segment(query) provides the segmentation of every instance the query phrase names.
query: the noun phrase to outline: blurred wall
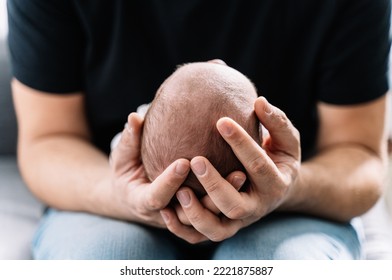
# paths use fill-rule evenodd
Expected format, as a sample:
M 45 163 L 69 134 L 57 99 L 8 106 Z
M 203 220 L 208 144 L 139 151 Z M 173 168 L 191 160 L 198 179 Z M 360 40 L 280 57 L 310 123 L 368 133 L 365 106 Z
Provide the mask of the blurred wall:
M 4 38 L 6 36 L 7 32 L 7 22 L 6 5 L 6 0 L 0 0 L 0 38 Z

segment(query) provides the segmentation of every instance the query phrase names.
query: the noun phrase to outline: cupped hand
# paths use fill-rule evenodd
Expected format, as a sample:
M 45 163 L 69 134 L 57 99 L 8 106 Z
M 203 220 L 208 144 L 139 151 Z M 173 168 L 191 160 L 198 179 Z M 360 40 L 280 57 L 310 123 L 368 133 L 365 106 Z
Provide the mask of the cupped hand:
M 235 171 L 231 173 L 224 179 L 232 186 L 232 187 L 238 191 L 243 187 L 246 180 L 246 174 L 240 171 Z M 204 208 L 208 209 L 208 210 L 217 215 L 221 213 L 221 211 L 219 210 L 211 199 L 211 197 L 207 194 L 200 198 L 200 202 Z M 191 225 L 191 224 L 183 209 L 181 205 L 177 203 L 177 204 L 172 205 L 180 222 L 185 225 Z
M 141 132 L 143 124 L 143 118 L 136 113 L 131 113 L 128 118 L 128 122 L 122 132 L 120 141 L 113 150 L 110 157 L 110 163 L 112 171 L 112 190 L 111 194 L 113 203 L 112 204 L 115 209 L 117 217 L 131 221 L 158 227 L 166 227 L 161 215 L 160 210 L 168 206 L 170 202 L 188 175 L 190 168 L 190 164 L 188 160 L 184 159 L 179 159 L 175 161 L 165 169 L 166 170 L 151 183 L 146 175 L 142 164 L 140 152 L 141 140 Z
M 211 201 L 219 211 L 212 211 L 199 201 L 189 188 L 183 187 L 176 194 L 185 216 L 191 225 L 182 223 L 174 211 L 169 208 L 162 209 L 161 213 L 169 230 L 175 234 L 191 243 L 198 243 L 206 240 L 221 241 L 232 236 L 242 228 L 252 224 L 276 209 L 289 200 L 295 193 L 293 189 L 298 178 L 301 160 L 300 141 L 299 132 L 281 110 L 269 104 L 265 98 L 261 97 L 255 101 L 255 112 L 260 121 L 269 132 L 268 136 L 264 138 L 262 147 L 251 138 L 242 127 L 229 118 L 222 118 L 217 123 L 218 130 L 245 167 L 250 184 L 245 191 L 239 192 L 224 178 L 223 178 L 205 157 L 197 157 L 191 160 L 191 168 L 205 189 Z

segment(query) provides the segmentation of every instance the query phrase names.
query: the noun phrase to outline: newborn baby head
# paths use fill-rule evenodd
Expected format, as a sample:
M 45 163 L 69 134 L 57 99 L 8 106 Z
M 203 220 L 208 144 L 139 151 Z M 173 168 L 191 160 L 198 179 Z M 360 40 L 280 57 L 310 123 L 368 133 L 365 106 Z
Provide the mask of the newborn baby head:
M 257 97 L 255 88 L 248 78 L 236 70 L 225 65 L 206 62 L 199 62 L 184 65 L 180 67 L 170 76 L 164 82 L 160 87 L 145 116 L 142 138 L 141 155 L 145 171 L 150 180 L 154 180 L 159 175 L 176 159 L 185 158 L 190 160 L 196 156 L 203 156 L 207 158 L 223 177 L 236 170 L 246 171 L 237 158 L 229 146 L 220 135 L 216 127 L 216 122 L 223 117 L 229 117 L 241 125 L 256 142 L 260 143 L 259 123 L 254 112 L 254 102 Z M 194 190 L 197 195 L 201 195 L 206 192 L 191 170 L 184 184 Z

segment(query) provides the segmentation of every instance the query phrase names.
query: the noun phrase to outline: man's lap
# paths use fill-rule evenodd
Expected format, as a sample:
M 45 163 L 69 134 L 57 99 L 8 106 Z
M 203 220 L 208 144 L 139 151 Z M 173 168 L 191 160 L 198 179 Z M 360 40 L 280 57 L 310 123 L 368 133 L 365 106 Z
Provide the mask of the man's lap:
M 219 243 L 208 242 L 197 245 L 190 245 L 177 238 L 165 230 L 154 228 L 84 213 L 57 211 L 50 208 L 45 215 L 36 234 L 33 246 L 33 257 L 39 259 L 202 259 L 206 258 L 219 259 L 351 259 L 360 258 L 360 243 L 355 230 L 350 224 L 340 224 L 300 215 L 272 215 L 249 227 L 240 231 L 232 238 Z
M 259 259 L 308 260 L 313 259 L 317 260 L 328 259 L 362 259 L 361 240 L 361 236 L 351 224 L 336 223 L 313 217 L 294 214 L 275 214 L 266 218 L 262 221 L 242 230 L 235 236 L 218 246 L 215 252 L 215 259 Z
M 33 241 L 33 257 L 37 259 L 137 259 L 141 257 L 148 259 L 170 259 L 175 257 L 169 249 L 170 245 L 167 239 L 161 231 L 122 221 L 93 215 L 85 213 L 73 212 L 65 212 L 49 209 L 45 214 Z

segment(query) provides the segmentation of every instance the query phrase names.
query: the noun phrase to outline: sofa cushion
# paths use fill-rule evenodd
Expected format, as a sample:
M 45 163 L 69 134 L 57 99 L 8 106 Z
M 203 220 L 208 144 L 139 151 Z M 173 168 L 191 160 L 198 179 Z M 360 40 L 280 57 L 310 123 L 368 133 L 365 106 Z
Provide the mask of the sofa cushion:
M 366 259 L 371 260 L 392 260 L 392 217 L 389 211 L 387 206 L 385 197 L 382 197 L 376 205 L 361 217 L 364 228 L 365 241 L 364 246 L 364 251 Z
M 26 187 L 21 178 L 17 166 L 15 156 L 0 156 L 0 223 L 1 227 L 0 232 L 0 259 L 31 259 L 30 245 L 33 235 L 44 207 L 35 199 Z
M 15 154 L 16 148 L 16 135 L 17 135 L 15 114 L 12 102 L 12 98 L 11 94 L 10 83 L 11 76 L 10 65 L 8 58 L 8 50 L 6 42 L 4 39 L 0 39 L 0 129 L 1 133 L 0 142 L 0 155 L 6 155 Z

